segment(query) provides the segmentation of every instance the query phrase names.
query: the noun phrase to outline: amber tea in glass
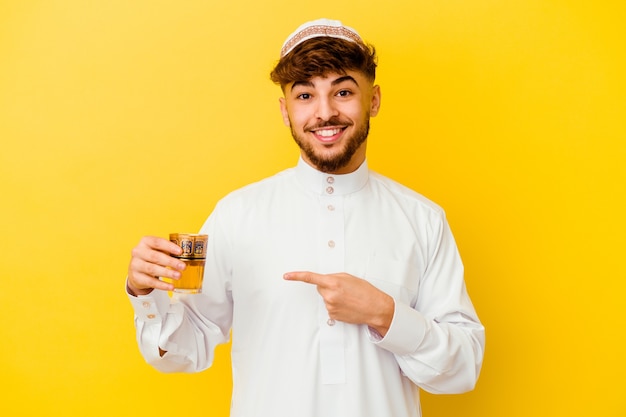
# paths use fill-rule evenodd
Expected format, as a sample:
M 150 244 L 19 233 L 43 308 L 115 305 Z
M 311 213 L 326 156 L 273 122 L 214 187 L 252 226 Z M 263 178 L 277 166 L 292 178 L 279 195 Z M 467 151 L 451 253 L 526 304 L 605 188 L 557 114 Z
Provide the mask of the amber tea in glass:
M 174 286 L 174 292 L 189 293 L 200 293 L 202 289 L 202 285 L 208 239 L 208 235 L 183 233 L 170 233 L 170 241 L 178 245 L 182 250 L 182 254 L 174 257 L 186 263 L 186 268 L 181 273 L 181 277 L 177 280 L 170 280 Z

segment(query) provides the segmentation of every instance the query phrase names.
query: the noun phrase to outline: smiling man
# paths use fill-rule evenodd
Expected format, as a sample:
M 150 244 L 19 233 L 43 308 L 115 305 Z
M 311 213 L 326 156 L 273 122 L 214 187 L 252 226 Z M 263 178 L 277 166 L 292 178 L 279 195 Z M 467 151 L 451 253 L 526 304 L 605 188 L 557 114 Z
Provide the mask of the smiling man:
M 377 115 L 380 102 L 380 89 L 362 74 L 355 71 L 347 71 L 346 75 L 333 73 L 318 76 L 306 81 L 291 82 L 283 87 L 286 97 L 280 99 L 281 109 L 285 124 L 290 127 L 295 140 L 302 150 L 302 157 L 306 162 L 324 172 L 336 174 L 343 174 L 355 171 L 365 160 L 366 142 L 369 130 L 369 117 Z
M 300 147 L 305 161 L 323 172 L 341 174 L 353 172 L 364 162 L 367 138 L 369 131 L 369 118 L 377 115 L 380 104 L 380 88 L 375 85 L 376 56 L 374 50 L 365 45 L 355 31 L 336 22 L 316 21 L 302 26 L 285 41 L 280 60 L 271 75 L 272 80 L 281 86 L 285 95 L 280 101 L 284 123 L 291 128 L 293 137 Z M 323 36 L 315 36 L 317 30 Z
M 382 93 L 375 83 L 376 53 L 354 30 L 336 21 L 323 19 L 304 24 L 286 39 L 271 79 L 283 88 L 279 106 L 285 123 L 301 151 L 297 166 L 231 193 L 219 202 L 200 231 L 210 235 L 202 294 L 166 294 L 173 286 L 157 277 L 178 278 L 184 265 L 170 255 L 178 255 L 179 247 L 162 238 L 144 236 L 133 250 L 128 272 L 127 291 L 134 308 L 138 345 L 147 361 L 164 372 L 197 372 L 212 366 L 215 345 L 227 342 L 232 329 L 233 390 L 231 415 L 235 417 L 413 417 L 421 415 L 418 387 L 434 393 L 458 393 L 473 389 L 480 371 L 484 353 L 484 331 L 465 288 L 462 263 L 443 209 L 417 193 L 367 168 L 366 150 L 370 118 L 378 115 Z

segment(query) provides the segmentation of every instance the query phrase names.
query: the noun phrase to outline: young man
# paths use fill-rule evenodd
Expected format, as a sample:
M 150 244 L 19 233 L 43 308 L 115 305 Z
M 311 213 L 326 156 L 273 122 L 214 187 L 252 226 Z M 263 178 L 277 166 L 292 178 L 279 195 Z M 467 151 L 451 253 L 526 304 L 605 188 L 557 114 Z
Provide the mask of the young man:
M 280 106 L 284 120 L 302 151 L 297 166 L 233 192 L 219 202 L 200 232 L 210 235 L 202 294 L 175 294 L 171 301 L 166 292 L 173 286 L 155 277 L 177 278 L 183 265 L 173 257 L 180 249 L 163 238 L 144 237 L 133 251 L 126 286 L 135 311 L 138 346 L 148 362 L 164 372 L 195 372 L 211 367 L 215 345 L 227 342 L 232 328 L 233 393 L 231 415 L 235 417 L 269 416 L 276 417 L 404 417 L 421 415 L 417 387 L 436 393 L 458 393 L 473 389 L 481 369 L 484 347 L 484 331 L 465 289 L 462 263 L 442 209 L 418 194 L 367 168 L 366 148 L 370 117 L 377 116 L 381 100 L 380 88 L 375 84 L 376 55 L 373 47 L 366 45 L 356 32 L 338 22 L 324 19 L 304 24 L 286 40 L 271 79 L 282 87 Z

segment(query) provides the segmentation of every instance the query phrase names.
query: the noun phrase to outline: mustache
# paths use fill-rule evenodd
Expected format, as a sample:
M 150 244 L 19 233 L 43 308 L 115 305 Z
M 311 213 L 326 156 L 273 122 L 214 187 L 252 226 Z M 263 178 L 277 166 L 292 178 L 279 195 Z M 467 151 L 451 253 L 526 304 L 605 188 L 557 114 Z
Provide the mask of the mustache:
M 307 131 L 328 127 L 344 126 L 345 127 L 350 126 L 353 124 L 349 121 L 341 118 L 337 116 L 334 116 L 327 120 L 319 122 L 312 125 L 305 126 L 304 130 Z

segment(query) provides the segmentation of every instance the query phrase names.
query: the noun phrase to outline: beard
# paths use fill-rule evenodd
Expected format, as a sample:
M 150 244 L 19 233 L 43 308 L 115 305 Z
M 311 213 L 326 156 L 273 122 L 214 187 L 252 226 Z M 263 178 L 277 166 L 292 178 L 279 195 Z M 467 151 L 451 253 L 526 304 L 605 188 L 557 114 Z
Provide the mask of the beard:
M 369 132 L 369 116 L 368 114 L 362 126 L 349 137 L 344 138 L 343 148 L 333 152 L 329 148 L 328 152 L 316 152 L 311 143 L 294 131 L 292 123 L 291 132 L 295 141 L 311 163 L 320 171 L 326 173 L 333 173 L 347 166 L 356 152 L 367 139 Z M 337 119 L 332 118 L 328 121 L 314 126 L 314 128 L 319 128 L 329 126 L 346 125 Z

